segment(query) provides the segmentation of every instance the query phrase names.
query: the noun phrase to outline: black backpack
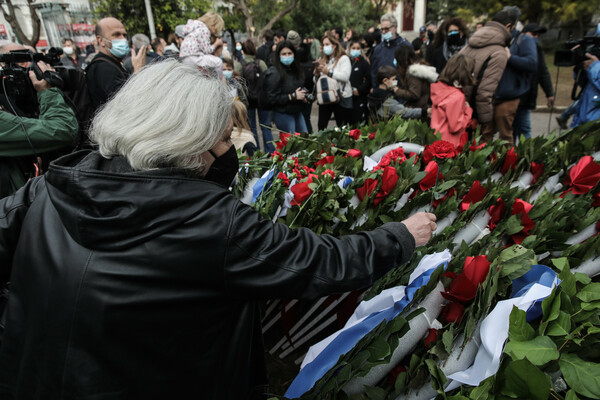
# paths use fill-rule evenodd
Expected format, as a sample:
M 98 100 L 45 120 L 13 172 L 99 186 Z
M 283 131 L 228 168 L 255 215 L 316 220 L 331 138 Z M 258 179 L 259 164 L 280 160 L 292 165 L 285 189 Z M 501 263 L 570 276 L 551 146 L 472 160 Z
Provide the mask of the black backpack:
M 248 64 L 245 60 L 241 60 L 242 68 L 242 77 L 244 78 L 247 88 L 247 95 L 249 102 L 256 104 L 260 102 L 263 84 L 264 74 L 261 70 L 259 64 L 260 60 L 256 59 Z

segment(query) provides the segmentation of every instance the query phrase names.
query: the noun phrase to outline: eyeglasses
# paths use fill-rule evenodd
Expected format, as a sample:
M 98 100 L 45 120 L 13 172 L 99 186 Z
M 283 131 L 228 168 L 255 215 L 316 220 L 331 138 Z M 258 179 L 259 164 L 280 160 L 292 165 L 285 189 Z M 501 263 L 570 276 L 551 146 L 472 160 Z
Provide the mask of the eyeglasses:
M 392 30 L 393 26 L 394 27 L 393 25 L 389 27 L 381 27 L 381 31 L 384 32 L 386 32 Z

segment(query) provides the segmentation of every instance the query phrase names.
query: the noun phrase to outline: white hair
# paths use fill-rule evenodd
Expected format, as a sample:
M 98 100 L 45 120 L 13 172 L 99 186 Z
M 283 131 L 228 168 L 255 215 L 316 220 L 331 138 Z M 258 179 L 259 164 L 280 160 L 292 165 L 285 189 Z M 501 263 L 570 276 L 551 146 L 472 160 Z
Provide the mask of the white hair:
M 150 44 L 150 40 L 147 35 L 140 33 L 137 34 L 133 35 L 132 40 L 132 45 L 136 47 L 135 48 L 139 50 L 140 48 L 144 46 L 148 46 Z
M 97 114 L 92 121 L 89 137 L 98 144 L 101 155 L 107 158 L 119 155 L 125 156 L 132 167 L 138 170 L 147 170 L 165 166 L 180 168 L 202 172 L 204 168 L 204 163 L 200 155 L 215 146 L 222 138 L 231 117 L 232 101 L 228 85 L 221 80 L 206 75 L 193 66 L 181 63 L 175 60 L 165 60 L 148 66 L 136 73 Z
M 390 13 L 386 13 L 388 14 L 384 14 L 380 19 L 380 23 L 384 22 L 385 21 L 389 21 L 391 26 L 398 26 L 397 19 Z

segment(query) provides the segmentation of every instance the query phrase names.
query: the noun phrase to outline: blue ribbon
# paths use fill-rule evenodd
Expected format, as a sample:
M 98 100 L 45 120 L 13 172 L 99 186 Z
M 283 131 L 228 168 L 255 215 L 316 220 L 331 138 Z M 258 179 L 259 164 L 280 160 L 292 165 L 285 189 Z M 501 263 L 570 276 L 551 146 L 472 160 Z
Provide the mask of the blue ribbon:
M 273 179 L 273 177 L 275 170 L 271 169 L 266 177 L 261 178 L 257 181 L 253 187 L 253 192 L 252 203 L 256 202 L 257 198 L 260 196 L 264 189 L 270 187 Z
M 349 177 L 345 177 L 343 178 L 345 179 L 341 180 L 342 188 L 344 189 L 346 188 L 353 182 L 353 178 Z
M 512 281 L 512 289 L 511 298 L 519 297 L 525 295 L 530 288 L 535 284 L 540 284 L 547 287 L 552 287 L 554 282 L 557 281 L 559 285 L 561 281 L 557 279 L 557 274 L 549 267 L 542 265 L 533 265 L 531 269 L 524 275 Z M 542 306 L 542 301 L 545 299 L 540 299 L 531 306 L 527 312 L 527 316 L 526 320 L 530 322 L 538 318 L 543 315 Z
M 288 398 L 298 398 L 313 387 L 316 382 L 328 371 L 334 366 L 341 356 L 345 354 L 349 351 L 366 335 L 383 321 L 390 321 L 400 314 L 404 309 L 412 300 L 417 290 L 428 283 L 433 272 L 437 269 L 439 265 L 422 274 L 406 287 L 404 297 L 393 305 L 393 307 L 371 314 L 361 322 L 340 333 L 313 361 L 305 366 L 299 373 L 288 389 L 285 395 Z M 444 270 L 447 266 L 447 262 L 444 262 Z

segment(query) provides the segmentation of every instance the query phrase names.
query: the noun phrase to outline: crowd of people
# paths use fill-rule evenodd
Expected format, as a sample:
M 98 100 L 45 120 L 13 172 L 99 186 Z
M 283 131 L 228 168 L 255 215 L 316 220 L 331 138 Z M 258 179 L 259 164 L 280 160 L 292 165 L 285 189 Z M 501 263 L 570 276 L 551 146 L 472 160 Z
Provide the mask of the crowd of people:
M 497 132 L 510 145 L 518 135 L 530 135 L 529 115 L 540 83 L 551 106 L 554 96 L 537 38 L 545 29 L 532 22 L 517 32 L 518 8 L 506 7 L 472 33 L 458 17 L 426 25 L 412 43 L 398 35 L 398 23 L 391 14 L 382 15 L 379 26 L 362 35 L 353 30 L 327 29 L 320 40 L 302 37 L 295 31 L 266 31 L 259 47 L 250 39 L 228 45 L 223 39 L 224 20 L 214 11 L 179 26 L 167 41 L 135 33 L 130 42 L 121 20 L 104 18 L 96 23 L 96 47 L 82 57 L 69 39 L 64 41 L 63 66 L 85 71 L 85 88 L 94 119 L 81 121 L 80 112 L 46 79 L 54 69 L 41 61 L 36 64 L 43 75 L 37 76 L 31 62 L 18 62 L 32 83 L 39 109 L 37 116 L 23 116 L 7 96 L 3 96 L 0 117 L 0 321 L 0 399 L 119 398 L 190 398 L 265 399 L 267 383 L 261 333 L 261 300 L 276 298 L 314 298 L 365 287 L 393 268 L 410 260 L 416 246 L 425 245 L 437 228 L 434 214 L 417 213 L 402 222 L 389 222 L 376 229 L 342 237 L 318 235 L 308 229 L 292 229 L 261 217 L 254 209 L 239 202 L 229 190 L 239 168 L 237 148 L 248 156 L 259 149 L 273 153 L 273 129 L 286 132 L 313 132 L 310 115 L 316 101 L 318 109 L 317 130 L 328 127 L 332 115 L 338 126 L 397 117 L 425 120 L 447 141 L 462 147 L 478 124 L 484 139 L 491 140 Z M 600 63 L 591 53 L 583 65 L 589 80 L 579 100 L 573 126 L 600 117 Z M 23 161 L 33 154 L 46 158 L 31 175 Z M 91 140 L 72 153 L 73 140 L 84 133 Z M 65 154 L 48 165 L 48 154 L 56 150 Z M 0 53 L 23 49 L 21 45 L 5 44 Z

